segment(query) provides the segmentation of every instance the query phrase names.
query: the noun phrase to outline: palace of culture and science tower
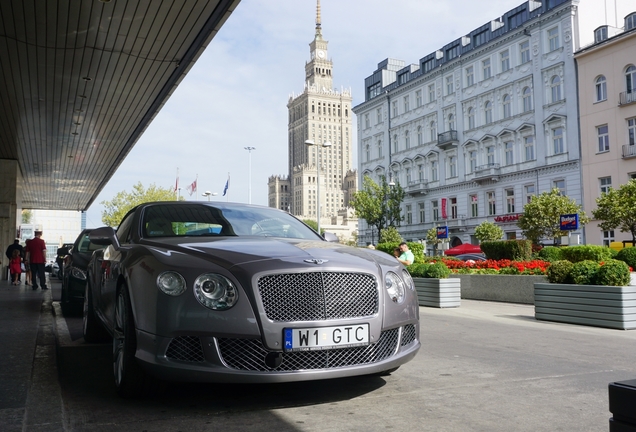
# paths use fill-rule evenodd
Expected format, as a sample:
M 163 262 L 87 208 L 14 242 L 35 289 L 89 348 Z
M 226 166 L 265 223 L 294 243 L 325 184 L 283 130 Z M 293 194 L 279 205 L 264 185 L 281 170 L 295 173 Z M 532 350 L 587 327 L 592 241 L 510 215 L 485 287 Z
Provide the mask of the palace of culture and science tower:
M 321 206 L 320 217 L 322 227 L 348 238 L 356 222 L 351 219 L 352 210 L 348 209 L 350 196 L 357 190 L 357 171 L 352 168 L 352 124 L 353 114 L 351 110 L 352 98 L 350 90 L 337 91 L 332 88 L 332 77 L 333 64 L 328 55 L 328 42 L 322 38 L 320 4 L 318 0 L 314 40 L 310 44 L 310 61 L 306 63 L 304 91 L 299 95 L 291 95 L 288 104 L 288 176 L 270 176 L 268 183 L 268 206 L 285 210 L 302 219 L 317 220 L 318 202 Z M 316 145 L 306 145 L 307 140 L 312 141 Z M 320 188 L 316 186 L 320 179 Z M 316 196 L 319 189 L 320 197 Z

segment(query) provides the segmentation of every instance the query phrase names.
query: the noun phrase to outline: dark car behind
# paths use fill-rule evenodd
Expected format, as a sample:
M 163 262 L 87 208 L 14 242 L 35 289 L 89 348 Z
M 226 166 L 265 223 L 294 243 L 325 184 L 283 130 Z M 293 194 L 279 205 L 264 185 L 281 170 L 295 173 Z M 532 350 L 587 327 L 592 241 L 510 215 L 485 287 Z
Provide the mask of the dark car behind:
M 86 274 L 88 263 L 94 251 L 103 248 L 91 242 L 88 235 L 93 229 L 85 229 L 79 235 L 70 249 L 69 253 L 65 256 L 63 266 L 63 273 L 61 303 L 64 312 L 68 314 L 81 314 L 86 286 Z

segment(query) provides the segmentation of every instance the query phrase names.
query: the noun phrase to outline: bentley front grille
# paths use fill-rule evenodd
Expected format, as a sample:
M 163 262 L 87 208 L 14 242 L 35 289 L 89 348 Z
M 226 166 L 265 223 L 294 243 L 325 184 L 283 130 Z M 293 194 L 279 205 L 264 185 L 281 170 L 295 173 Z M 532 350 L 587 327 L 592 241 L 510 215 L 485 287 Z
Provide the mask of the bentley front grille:
M 272 320 L 281 322 L 296 321 L 315 321 L 362 317 L 375 315 L 378 311 L 379 305 L 377 282 L 374 276 L 368 274 L 327 272 L 311 272 L 307 273 L 278 274 L 261 277 L 258 281 L 258 288 L 267 317 Z
M 404 346 L 408 345 L 416 340 L 416 334 L 415 325 L 412 324 L 404 326 L 402 333 L 400 346 Z
M 173 339 L 170 343 L 165 356 L 170 359 L 191 362 L 204 362 L 205 358 L 200 340 L 198 337 L 190 336 L 181 336 Z
M 229 368 L 240 370 L 255 371 L 270 371 L 274 372 L 325 369 L 346 367 L 374 363 L 387 359 L 396 353 L 399 340 L 399 328 L 382 332 L 378 342 L 367 346 L 326 350 L 282 352 L 282 360 L 279 366 L 271 368 L 266 365 L 265 359 L 269 352 L 264 348 L 260 339 L 218 339 L 219 348 L 222 359 Z

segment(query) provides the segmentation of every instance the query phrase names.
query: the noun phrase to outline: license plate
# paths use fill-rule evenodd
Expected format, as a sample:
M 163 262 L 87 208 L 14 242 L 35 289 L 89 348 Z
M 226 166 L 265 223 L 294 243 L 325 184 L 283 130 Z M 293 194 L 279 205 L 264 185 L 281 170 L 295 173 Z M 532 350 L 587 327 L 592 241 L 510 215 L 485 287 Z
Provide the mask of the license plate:
M 284 351 L 321 350 L 325 350 L 348 347 L 363 346 L 369 344 L 369 323 L 352 325 L 312 328 L 284 328 Z

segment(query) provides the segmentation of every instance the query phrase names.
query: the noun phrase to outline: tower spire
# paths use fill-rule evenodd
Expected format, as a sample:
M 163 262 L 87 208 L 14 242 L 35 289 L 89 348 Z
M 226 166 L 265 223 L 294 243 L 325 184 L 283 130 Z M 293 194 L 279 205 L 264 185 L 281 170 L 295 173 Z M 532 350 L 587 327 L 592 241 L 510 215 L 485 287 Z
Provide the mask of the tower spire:
M 321 13 L 320 0 L 317 0 L 317 4 L 316 23 L 316 36 L 317 40 L 322 38 L 321 27 Z

